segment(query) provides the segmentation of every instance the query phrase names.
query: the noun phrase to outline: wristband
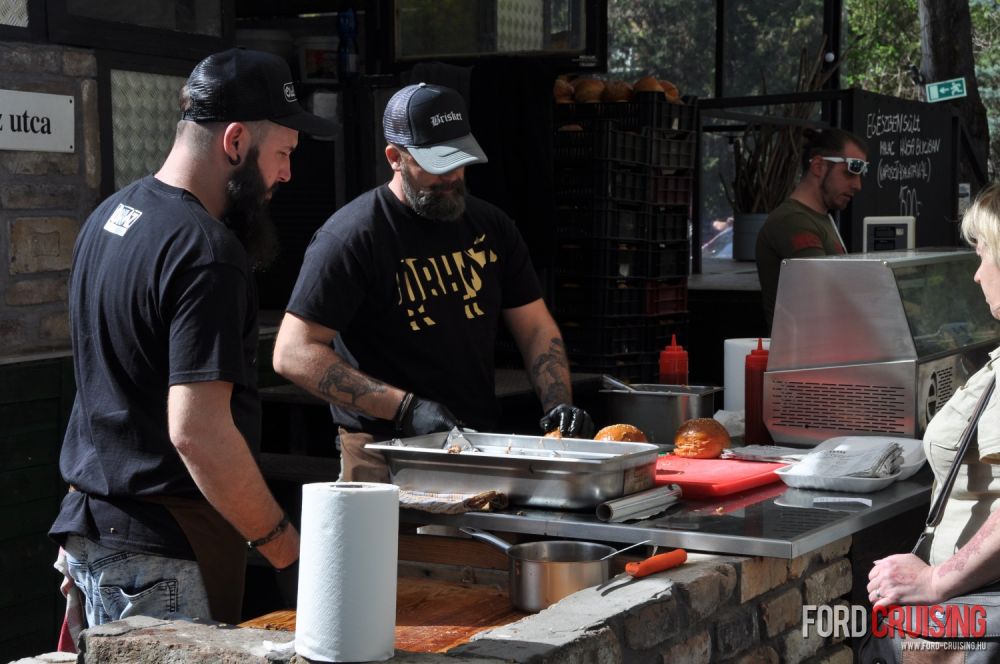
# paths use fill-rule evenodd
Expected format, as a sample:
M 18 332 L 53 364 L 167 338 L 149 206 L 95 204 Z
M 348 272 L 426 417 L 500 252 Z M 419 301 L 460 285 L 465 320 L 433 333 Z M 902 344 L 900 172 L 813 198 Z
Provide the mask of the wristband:
M 271 542 L 281 535 L 287 528 L 290 524 L 290 519 L 286 512 L 282 518 L 272 530 L 264 536 L 258 539 L 245 541 L 249 549 L 257 548 Z

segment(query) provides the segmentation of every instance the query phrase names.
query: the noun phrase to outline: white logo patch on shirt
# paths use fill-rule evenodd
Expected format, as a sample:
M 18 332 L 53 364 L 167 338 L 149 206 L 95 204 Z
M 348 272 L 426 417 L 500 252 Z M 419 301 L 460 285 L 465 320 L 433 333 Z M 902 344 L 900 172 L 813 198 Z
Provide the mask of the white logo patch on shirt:
M 124 236 L 125 234 L 138 219 L 141 215 L 142 211 L 120 203 L 105 224 L 103 229 L 119 236 Z

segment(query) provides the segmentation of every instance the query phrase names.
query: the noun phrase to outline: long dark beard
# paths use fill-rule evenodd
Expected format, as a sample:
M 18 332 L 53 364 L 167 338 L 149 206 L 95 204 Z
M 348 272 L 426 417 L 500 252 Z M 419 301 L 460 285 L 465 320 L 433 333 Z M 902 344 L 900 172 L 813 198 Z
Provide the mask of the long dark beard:
M 432 220 L 449 222 L 458 220 L 465 213 L 465 184 L 463 180 L 457 180 L 453 183 L 433 185 L 426 189 L 420 189 L 410 177 L 404 165 L 401 170 L 403 191 L 409 205 L 418 215 Z
M 278 241 L 275 227 L 269 213 L 267 194 L 276 191 L 277 185 L 268 190 L 259 167 L 259 150 L 255 145 L 247 153 L 244 166 L 236 170 L 226 184 L 226 208 L 222 218 L 223 223 L 232 230 L 243 245 L 250 260 L 252 269 L 257 270 L 263 269 L 272 263 L 278 254 Z

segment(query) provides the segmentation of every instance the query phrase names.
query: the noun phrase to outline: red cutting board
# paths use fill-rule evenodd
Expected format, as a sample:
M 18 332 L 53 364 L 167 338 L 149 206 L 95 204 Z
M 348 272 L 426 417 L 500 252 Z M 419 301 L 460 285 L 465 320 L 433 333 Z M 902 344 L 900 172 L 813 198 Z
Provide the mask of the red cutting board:
M 682 498 L 705 498 L 721 496 L 779 481 L 780 477 L 774 471 L 788 465 L 783 463 L 770 463 L 729 459 L 695 459 L 679 457 L 671 453 L 658 457 L 655 478 L 656 484 L 677 484 L 682 488 Z

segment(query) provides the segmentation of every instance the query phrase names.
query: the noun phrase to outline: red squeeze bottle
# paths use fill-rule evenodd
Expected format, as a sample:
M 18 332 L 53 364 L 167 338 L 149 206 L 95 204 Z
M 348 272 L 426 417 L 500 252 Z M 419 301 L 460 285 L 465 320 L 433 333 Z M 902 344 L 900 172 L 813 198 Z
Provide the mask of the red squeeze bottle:
M 744 443 L 749 444 L 773 444 L 774 442 L 764 423 L 763 410 L 763 376 L 767 366 L 769 354 L 768 350 L 764 349 L 762 339 L 758 338 L 758 347 L 753 350 L 746 356 L 745 365 L 745 428 Z
M 686 385 L 688 381 L 688 362 L 687 351 L 676 343 L 676 334 L 671 335 L 671 344 L 663 349 L 659 355 L 659 383 L 669 385 Z

